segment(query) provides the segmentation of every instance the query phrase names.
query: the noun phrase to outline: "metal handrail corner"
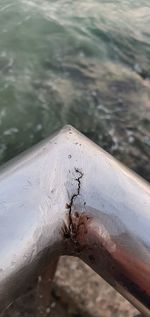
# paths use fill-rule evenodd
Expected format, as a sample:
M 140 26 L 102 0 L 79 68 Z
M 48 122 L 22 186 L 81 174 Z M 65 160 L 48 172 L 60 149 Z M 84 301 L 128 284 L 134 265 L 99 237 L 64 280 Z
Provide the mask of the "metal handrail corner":
M 146 316 L 150 316 L 150 185 L 120 163 L 95 144 L 72 127 L 68 126 L 59 132 L 8 163 L 0 172 L 0 310 L 8 305 L 23 292 L 24 287 L 33 279 L 37 277 L 41 270 L 56 257 L 64 254 L 78 256 L 83 260 L 133 304 Z

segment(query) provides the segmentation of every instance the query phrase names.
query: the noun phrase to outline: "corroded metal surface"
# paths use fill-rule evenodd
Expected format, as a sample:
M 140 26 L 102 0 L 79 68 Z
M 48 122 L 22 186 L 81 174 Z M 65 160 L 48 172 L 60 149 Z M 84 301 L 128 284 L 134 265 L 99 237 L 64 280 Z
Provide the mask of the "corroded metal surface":
M 149 185 L 143 180 L 124 167 L 96 145 L 71 127 L 66 127 L 59 133 L 35 147 L 9 164 L 1 171 L 0 180 L 0 305 L 1 309 L 5 307 L 15 298 L 23 292 L 23 287 L 43 270 L 53 258 L 63 254 L 77 255 L 87 263 L 99 274 L 135 305 L 145 316 L 150 316 L 150 190 Z

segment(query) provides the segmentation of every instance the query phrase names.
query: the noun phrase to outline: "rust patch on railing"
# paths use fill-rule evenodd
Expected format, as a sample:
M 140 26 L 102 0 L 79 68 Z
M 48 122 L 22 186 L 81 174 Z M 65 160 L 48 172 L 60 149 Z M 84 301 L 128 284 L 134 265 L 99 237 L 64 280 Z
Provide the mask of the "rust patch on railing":
M 84 213 L 80 213 L 76 211 L 75 212 L 71 214 L 71 227 L 64 224 L 62 231 L 63 236 L 65 243 L 65 245 L 71 249 L 76 253 L 79 253 L 87 246 L 86 241 L 86 236 L 88 233 L 88 227 L 91 220 L 91 218 Z M 71 248 L 69 246 L 71 243 Z

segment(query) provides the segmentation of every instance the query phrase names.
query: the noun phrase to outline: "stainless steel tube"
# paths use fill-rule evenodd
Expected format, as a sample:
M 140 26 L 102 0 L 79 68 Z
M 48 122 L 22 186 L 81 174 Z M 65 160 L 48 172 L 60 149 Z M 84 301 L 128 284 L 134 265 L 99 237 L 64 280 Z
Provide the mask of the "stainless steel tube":
M 150 185 L 137 176 L 118 162 L 92 142 L 71 127 L 66 127 L 60 132 L 9 163 L 1 170 L 0 177 L 0 310 L 8 305 L 18 296 L 22 293 L 24 288 L 30 280 L 37 276 L 40 272 L 53 258 L 63 254 L 74 255 L 82 259 L 132 303 L 146 316 L 150 316 Z

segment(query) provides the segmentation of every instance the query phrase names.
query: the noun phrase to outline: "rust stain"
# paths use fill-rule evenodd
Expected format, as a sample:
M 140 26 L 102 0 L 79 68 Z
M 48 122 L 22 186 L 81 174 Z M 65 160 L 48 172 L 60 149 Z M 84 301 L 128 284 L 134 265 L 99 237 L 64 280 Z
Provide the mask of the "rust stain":
M 80 243 L 81 240 L 85 241 L 82 239 L 87 232 L 87 222 L 89 218 L 85 213 L 81 213 L 76 210 L 77 211 L 74 211 L 75 203 L 75 199 L 80 195 L 81 187 L 81 181 L 83 177 L 83 173 L 79 168 L 75 168 L 76 178 L 74 179 L 77 185 L 77 187 L 76 191 L 72 196 L 69 203 L 67 202 L 65 206 L 65 207 L 68 211 L 68 216 L 67 223 L 66 225 L 65 221 L 62 229 L 61 232 L 66 243 L 67 240 L 67 246 L 70 242 L 74 248 L 78 253 L 80 249 L 81 248 Z M 85 205 L 87 203 L 84 203 L 84 207 Z
M 85 248 L 86 248 L 87 243 L 86 242 L 86 236 L 88 233 L 88 228 L 91 218 L 84 213 L 79 213 L 78 211 L 74 211 L 76 212 L 71 213 L 71 226 L 67 225 L 64 223 L 62 230 L 63 239 L 64 239 L 67 246 L 72 249 L 74 253 L 79 253 Z M 71 243 L 71 247 L 70 245 Z
M 75 168 L 75 171 L 78 176 L 79 177 L 75 178 L 75 180 L 77 183 L 77 189 L 76 194 L 75 192 L 72 196 L 69 204 L 67 204 L 67 209 L 69 209 L 69 221 L 70 231 L 71 229 L 72 223 L 72 219 L 71 215 L 72 211 L 72 207 L 74 203 L 75 198 L 80 195 L 81 184 L 81 180 L 83 176 L 83 173 L 77 168 Z

